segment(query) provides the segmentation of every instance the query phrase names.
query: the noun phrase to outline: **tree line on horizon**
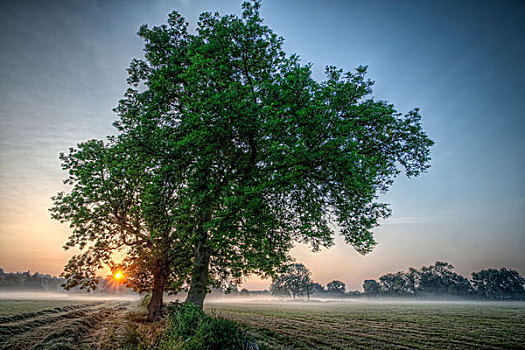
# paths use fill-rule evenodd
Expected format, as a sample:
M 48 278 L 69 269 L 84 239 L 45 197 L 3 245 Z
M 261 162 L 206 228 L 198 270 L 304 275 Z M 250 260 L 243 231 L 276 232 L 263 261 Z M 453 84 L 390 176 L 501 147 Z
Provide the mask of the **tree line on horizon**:
M 294 299 L 298 296 L 304 296 L 308 298 L 312 295 L 346 296 L 395 297 L 445 298 L 449 297 L 470 298 L 481 298 L 495 300 L 525 300 L 525 280 L 517 271 L 505 268 L 495 269 L 484 269 L 477 272 L 473 272 L 470 280 L 462 276 L 454 271 L 454 266 L 448 263 L 437 261 L 434 265 L 423 266 L 419 269 L 411 268 L 406 272 L 388 273 L 379 277 L 379 281 L 371 279 L 365 280 L 363 284 L 364 292 L 354 291 L 346 292 L 346 285 L 338 280 L 331 281 L 325 287 L 312 280 L 310 271 L 302 264 L 298 263 L 288 265 L 282 272 L 273 279 L 270 289 L 271 295 L 288 296 Z
M 337 296 L 350 295 L 357 295 L 360 293 L 356 291 L 346 292 L 346 284 L 343 282 L 338 280 L 334 280 L 328 283 L 325 287 L 319 283 L 313 281 L 311 277 L 311 273 L 304 264 L 298 263 L 286 265 L 280 274 L 273 278 L 269 291 L 272 295 L 281 296 L 289 296 L 294 299 L 298 296 L 305 296 L 308 298 L 314 294 L 318 295 L 321 294 Z
M 365 296 L 403 296 L 436 297 L 478 297 L 495 300 L 525 300 L 525 280 L 516 270 L 508 269 L 503 267 L 498 270 L 491 268 L 472 273 L 470 280 L 462 276 L 454 271 L 454 266 L 448 263 L 437 261 L 434 265 L 423 266 L 419 269 L 411 268 L 406 272 L 389 273 L 381 276 L 378 281 L 374 280 L 365 280 L 363 286 Z
M 214 288 L 211 292 L 243 296 L 262 294 L 270 294 L 281 297 L 289 297 L 293 299 L 299 296 L 304 296 L 351 297 L 361 296 L 374 297 L 415 297 L 426 298 L 441 297 L 480 298 L 494 300 L 525 300 L 525 279 L 515 270 L 503 267 L 498 270 L 491 268 L 473 272 L 470 280 L 462 276 L 454 271 L 454 266 L 448 263 L 437 261 L 434 265 L 424 266 L 419 269 L 411 268 L 406 272 L 388 273 L 379 277 L 379 281 L 371 279 L 365 280 L 363 284 L 363 292 L 347 290 L 346 284 L 339 280 L 333 280 L 324 286 L 312 280 L 311 273 L 304 264 L 296 263 L 285 266 L 280 273 L 274 278 L 269 291 L 250 291 L 245 288 L 239 289 L 235 286 L 227 291 L 219 288 Z M 22 290 L 52 292 L 61 292 L 65 291 L 62 285 L 67 281 L 62 278 L 36 272 L 32 274 L 28 271 L 7 273 L 0 267 L 0 290 Z M 133 292 L 109 276 L 105 278 L 98 277 L 98 283 L 97 294 L 123 294 Z M 69 292 L 86 292 L 78 287 L 69 290 Z
M 29 270 L 24 272 L 5 272 L 4 269 L 0 268 L 0 291 L 19 291 L 21 290 L 35 292 L 66 292 L 63 286 L 66 282 L 65 278 L 58 277 L 47 274 L 42 274 L 38 272 L 31 273 Z M 114 281 L 111 276 L 105 278 L 99 277 L 98 278 L 96 294 L 126 294 L 131 293 L 131 290 L 127 288 L 122 284 Z M 77 287 L 67 290 L 67 292 L 74 293 L 85 293 L 86 291 Z

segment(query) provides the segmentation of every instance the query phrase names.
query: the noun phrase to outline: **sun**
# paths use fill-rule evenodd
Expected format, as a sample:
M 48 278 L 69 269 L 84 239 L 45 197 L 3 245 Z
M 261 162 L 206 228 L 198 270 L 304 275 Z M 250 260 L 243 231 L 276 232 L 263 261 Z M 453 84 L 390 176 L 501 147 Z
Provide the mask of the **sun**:
M 120 272 L 116 272 L 118 273 L 115 273 L 113 277 L 114 277 L 114 279 L 118 281 L 119 280 L 120 280 L 125 276 Z

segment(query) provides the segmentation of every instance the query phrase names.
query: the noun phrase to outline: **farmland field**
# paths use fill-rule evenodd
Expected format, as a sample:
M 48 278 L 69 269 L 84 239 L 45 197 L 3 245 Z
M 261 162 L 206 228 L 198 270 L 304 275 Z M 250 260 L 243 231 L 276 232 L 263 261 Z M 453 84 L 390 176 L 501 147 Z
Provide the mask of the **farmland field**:
M 127 301 L 59 300 L 49 299 L 45 300 L 0 300 L 0 349 L 64 349 L 91 349 L 99 347 L 109 334 L 108 330 L 115 325 L 115 318 L 121 317 L 131 302 Z
M 205 306 L 206 311 L 238 322 L 257 342 L 261 350 L 267 349 L 525 349 L 525 303 L 515 302 L 487 303 L 441 302 L 423 303 L 397 302 L 367 302 L 359 300 L 337 302 L 333 301 L 287 302 L 252 300 L 243 302 L 232 299 L 216 300 L 208 299 Z M 112 300 L 98 299 L 66 300 L 53 299 L 0 300 L 0 349 L 116 349 L 126 335 L 126 315 L 136 310 L 137 300 Z M 134 328 L 145 328 L 147 324 L 132 323 Z M 152 332 L 145 330 L 144 334 Z
M 281 303 L 275 302 L 267 303 L 253 302 L 235 304 L 231 303 L 207 303 L 207 311 L 238 322 L 254 336 L 261 349 L 525 349 L 525 303 L 458 303 L 454 302 L 446 303 L 382 303 L 349 301 L 347 302 L 325 302 Z

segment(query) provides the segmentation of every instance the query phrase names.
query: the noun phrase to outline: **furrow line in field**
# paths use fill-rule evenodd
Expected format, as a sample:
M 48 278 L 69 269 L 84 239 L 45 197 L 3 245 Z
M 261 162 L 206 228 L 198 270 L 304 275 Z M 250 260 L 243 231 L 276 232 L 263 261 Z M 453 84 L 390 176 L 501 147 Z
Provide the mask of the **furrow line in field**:
M 518 323 L 511 319 L 503 319 L 493 322 L 484 318 L 478 319 L 474 322 L 469 322 L 461 325 L 461 329 L 458 329 L 458 323 L 445 319 L 424 320 L 428 323 L 424 323 L 420 320 L 412 321 L 404 318 L 396 321 L 385 319 L 380 321 L 376 320 L 369 320 L 361 318 L 339 319 L 330 316 L 307 317 L 301 316 L 297 319 L 304 319 L 311 323 L 315 323 L 322 327 L 325 325 L 332 325 L 329 327 L 337 327 L 341 325 L 348 327 L 373 329 L 396 334 L 411 335 L 415 337 L 426 338 L 438 334 L 446 338 L 453 334 L 456 338 L 463 339 L 468 339 L 470 343 L 474 338 L 474 342 L 480 345 L 490 346 L 502 338 L 494 336 L 494 339 L 487 335 L 487 331 L 497 334 L 499 333 L 504 334 L 509 327 L 513 327 L 514 331 L 518 337 L 522 339 L 525 332 L 525 327 L 522 322 Z M 475 340 L 481 335 L 488 341 L 480 342 Z
M 327 322 L 327 320 L 297 319 L 289 318 L 283 319 L 267 316 L 261 317 L 244 315 L 230 316 L 234 319 L 256 329 L 258 324 L 264 324 L 267 329 L 283 338 L 294 337 L 297 343 L 306 344 L 315 344 L 315 348 L 336 348 L 338 342 L 334 342 L 334 338 L 339 338 L 348 346 L 356 347 L 360 344 L 366 348 L 371 348 L 424 349 L 434 348 L 438 343 L 440 347 L 447 347 L 481 349 L 501 349 L 501 338 L 485 338 L 481 339 L 450 329 L 442 329 L 430 327 L 424 330 L 415 328 L 410 329 L 411 324 L 404 323 L 400 326 L 392 323 L 380 322 L 343 323 Z
M 83 341 L 84 338 L 88 338 L 90 333 L 94 331 L 99 323 L 111 317 L 115 313 L 123 309 L 119 307 L 114 307 L 97 310 L 85 317 L 79 318 L 50 333 L 36 344 L 32 349 L 35 350 L 45 350 L 57 347 L 57 345 L 74 350 L 72 349 L 82 349 L 93 348 L 93 344 L 85 344 Z
M 60 313 L 74 310 L 102 304 L 102 302 L 94 302 L 94 303 L 75 305 L 71 305 L 49 309 L 41 310 L 41 311 L 25 313 L 9 316 L 0 317 L 0 324 L 11 323 L 24 320 L 29 318 L 33 318 L 50 314 Z
M 413 324 L 390 322 L 384 322 L 340 323 L 327 322 L 329 320 L 311 320 L 310 323 L 317 332 L 324 335 L 328 335 L 332 333 L 339 334 L 349 334 L 365 337 L 373 338 L 379 341 L 383 341 L 387 338 L 389 343 L 402 344 L 418 344 L 415 348 L 430 346 L 437 344 L 441 342 L 443 346 L 447 344 L 456 344 L 463 348 L 468 347 L 472 348 L 501 349 L 501 347 L 497 345 L 501 338 L 495 338 L 493 343 L 490 338 L 484 337 L 481 339 L 454 327 L 446 328 L 441 327 L 409 328 Z M 392 340 L 397 338 L 399 342 Z
M 51 317 L 48 316 L 49 320 L 40 324 L 35 323 L 32 328 L 25 330 L 19 330 L 15 333 L 8 336 L 2 341 L 6 345 L 0 346 L 0 349 L 47 349 L 56 347 L 62 349 L 74 349 L 79 340 L 83 337 L 99 322 L 110 314 L 124 308 L 119 306 L 109 308 L 105 307 L 80 310 L 76 310 L 65 314 Z
M 282 345 L 289 346 L 293 345 L 294 348 L 321 349 L 346 349 L 350 344 L 354 349 L 359 345 L 360 348 L 392 348 L 391 344 L 397 344 L 396 349 L 411 349 L 415 348 L 389 338 L 386 342 L 379 337 L 375 337 L 365 332 L 348 332 L 348 330 L 324 329 L 306 321 L 298 321 L 291 319 L 283 319 L 267 317 L 263 320 L 259 317 L 252 317 L 240 316 L 232 318 L 236 321 L 246 325 L 256 332 L 260 332 L 260 323 L 265 325 L 263 333 L 281 342 L 288 339 L 293 339 L 293 341 L 288 341 Z
M 0 325 L 0 337 L 8 335 L 20 334 L 31 330 L 35 328 L 54 323 L 58 321 L 66 318 L 70 319 L 84 317 L 91 311 L 87 308 L 81 310 L 77 310 L 62 314 L 41 316 L 36 319 L 28 320 L 27 319 L 22 322 L 16 323 L 14 324 Z

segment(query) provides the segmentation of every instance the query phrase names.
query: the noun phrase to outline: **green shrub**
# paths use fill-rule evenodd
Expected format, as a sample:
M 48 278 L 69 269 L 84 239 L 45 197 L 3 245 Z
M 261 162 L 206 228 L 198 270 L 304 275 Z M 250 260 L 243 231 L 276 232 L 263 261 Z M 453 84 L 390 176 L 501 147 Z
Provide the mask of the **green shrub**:
M 185 340 L 195 335 L 195 334 L 202 323 L 206 323 L 208 316 L 200 309 L 191 303 L 186 303 L 182 304 L 174 304 L 168 311 L 169 321 L 170 323 L 168 327 L 172 328 L 174 333 Z
M 130 323 L 126 324 L 126 329 L 122 340 L 121 341 L 120 348 L 124 350 L 140 350 L 147 349 L 148 345 L 143 342 L 143 336 L 135 326 Z
M 193 349 L 213 350 L 217 349 L 228 350 L 232 350 L 243 349 L 243 335 L 237 326 L 235 322 L 221 318 L 208 317 L 206 322 L 201 322 L 194 336 L 191 341 Z
M 173 303 L 167 306 L 168 318 L 168 324 L 165 337 L 162 343 L 162 348 L 167 349 L 173 348 L 171 344 L 180 344 L 180 340 L 184 342 L 182 349 L 189 350 L 243 350 L 244 338 L 243 332 L 237 326 L 235 322 L 218 317 L 214 317 L 207 315 L 197 307 L 191 303 Z

